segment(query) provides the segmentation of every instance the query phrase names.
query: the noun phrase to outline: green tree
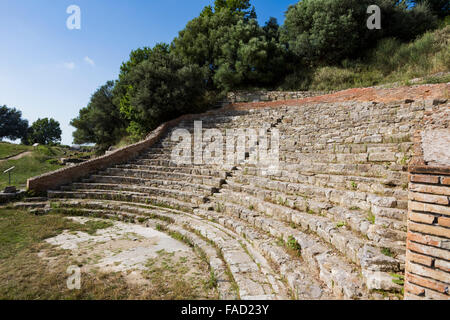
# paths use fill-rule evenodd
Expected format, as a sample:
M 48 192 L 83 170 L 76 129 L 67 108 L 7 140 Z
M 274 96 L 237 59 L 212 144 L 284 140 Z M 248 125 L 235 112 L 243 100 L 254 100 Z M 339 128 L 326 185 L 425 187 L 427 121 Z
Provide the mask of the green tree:
M 240 88 L 259 86 L 270 86 L 276 82 L 283 69 L 285 49 L 277 40 L 277 23 L 273 19 L 266 30 L 260 27 L 255 18 L 254 10 L 249 11 L 250 5 L 249 1 L 216 1 L 214 8 L 206 7 L 198 17 L 190 21 L 174 40 L 172 45 L 173 51 L 187 62 L 203 66 L 207 71 L 207 84 L 210 89 L 219 89 L 223 91 Z
M 214 7 L 214 9 L 216 12 L 224 9 L 228 11 L 243 14 L 244 18 L 251 19 L 255 19 L 256 17 L 255 7 L 250 4 L 250 0 L 215 0 Z
M 413 5 L 427 4 L 429 8 L 430 8 L 432 13 L 442 18 L 448 16 L 450 13 L 450 2 L 447 0 L 412 0 L 409 2 Z
M 303 0 L 288 8 L 282 34 L 282 41 L 288 44 L 289 49 L 299 57 L 309 63 L 318 64 L 335 64 L 346 58 L 354 58 L 360 56 L 366 50 L 374 47 L 379 39 L 386 37 L 396 37 L 402 40 L 411 40 L 427 30 L 436 26 L 436 19 L 426 6 L 420 6 L 410 9 L 405 1 L 391 0 Z M 381 8 L 382 30 L 369 30 L 366 26 L 368 16 L 367 11 L 368 6 L 374 4 Z
M 14 108 L 9 108 L 5 105 L 0 107 L 0 142 L 4 138 L 8 139 L 13 140 L 19 139 L 25 137 L 28 129 L 28 121 L 23 119 L 22 120 L 22 115 L 21 111 L 17 110 Z
M 120 114 L 119 107 L 113 103 L 113 97 L 114 81 L 109 81 L 102 86 L 92 95 L 88 106 L 80 110 L 79 116 L 71 121 L 71 125 L 77 129 L 73 134 L 74 142 L 78 144 L 90 143 L 94 143 L 102 150 L 106 149 L 120 140 L 124 134 L 127 123 Z
M 152 51 L 150 47 L 144 47 L 131 51 L 129 57 L 129 61 L 123 62 L 120 68 L 119 78 L 112 92 L 113 97 L 113 101 L 115 105 L 119 106 L 121 98 L 126 94 L 128 87 L 127 83 L 124 79 L 129 73 L 135 67 L 144 60 L 148 59 Z
M 203 110 L 206 104 L 205 100 L 206 88 L 204 69 L 194 64 L 187 64 L 179 57 L 171 52 L 168 44 L 158 44 L 152 49 L 147 58 L 131 69 L 128 73 L 123 75 L 120 81 L 122 86 L 126 87 L 126 93 L 119 98 L 120 113 L 129 123 L 127 130 L 129 134 L 135 137 L 142 137 L 162 123 L 185 113 L 192 113 Z
M 31 144 L 37 143 L 45 145 L 51 144 L 55 144 L 60 142 L 61 138 L 62 131 L 61 131 L 59 122 L 51 118 L 42 118 L 44 119 L 39 119 L 35 121 L 29 129 L 27 137 L 27 142 Z

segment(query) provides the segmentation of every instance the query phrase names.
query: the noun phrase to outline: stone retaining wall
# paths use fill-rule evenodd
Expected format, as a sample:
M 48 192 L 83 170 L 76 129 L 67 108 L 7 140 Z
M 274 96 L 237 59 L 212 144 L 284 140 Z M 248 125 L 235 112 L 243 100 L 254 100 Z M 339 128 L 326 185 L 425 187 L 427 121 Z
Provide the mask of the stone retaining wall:
M 27 189 L 38 193 L 42 193 L 48 190 L 57 188 L 61 186 L 78 180 L 100 170 L 119 164 L 124 163 L 129 160 L 134 158 L 144 150 L 149 148 L 159 141 L 162 136 L 171 128 L 172 128 L 182 121 L 190 119 L 199 115 L 185 115 L 163 124 L 147 136 L 145 140 L 122 148 L 94 159 L 69 167 L 64 168 L 35 177 L 28 179 L 27 184 Z
M 308 98 L 323 95 L 329 93 L 329 92 L 298 91 L 238 91 L 228 93 L 227 98 L 224 104 L 235 103 L 262 102 L 275 101 L 282 101 L 287 100 Z

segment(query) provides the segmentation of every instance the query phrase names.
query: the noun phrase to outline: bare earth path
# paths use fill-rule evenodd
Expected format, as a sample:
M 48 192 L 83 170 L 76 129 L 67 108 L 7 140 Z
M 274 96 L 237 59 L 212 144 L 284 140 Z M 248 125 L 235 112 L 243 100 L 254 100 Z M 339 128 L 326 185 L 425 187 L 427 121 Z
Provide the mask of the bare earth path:
M 0 159 L 0 163 L 11 160 L 18 160 L 25 157 L 30 156 L 32 153 L 32 151 L 24 151 L 14 156 L 2 159 Z
M 250 106 L 254 108 L 275 107 L 279 107 L 289 105 L 300 105 L 312 103 L 331 103 L 351 101 L 365 102 L 370 101 L 388 103 L 403 100 L 413 100 L 417 101 L 439 99 L 445 98 L 446 99 L 450 98 L 450 83 L 444 84 L 422 85 L 392 88 L 377 88 L 373 87 L 367 88 L 357 88 L 349 89 L 330 94 L 307 98 L 281 101 L 246 103 L 237 103 L 230 105 L 229 109 L 248 109 Z

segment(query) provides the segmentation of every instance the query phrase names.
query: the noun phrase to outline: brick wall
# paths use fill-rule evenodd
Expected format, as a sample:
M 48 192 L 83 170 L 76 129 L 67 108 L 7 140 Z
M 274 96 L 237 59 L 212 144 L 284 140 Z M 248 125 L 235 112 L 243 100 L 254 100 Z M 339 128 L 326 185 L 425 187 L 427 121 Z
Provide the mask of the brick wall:
M 410 178 L 408 224 L 405 282 L 405 299 L 450 299 L 449 291 L 450 287 L 450 207 L 449 203 L 450 191 L 450 169 L 433 170 L 423 167 L 416 167 L 411 169 Z
M 415 144 L 414 148 L 415 156 L 409 168 L 409 199 L 407 245 L 405 275 L 405 299 L 430 299 L 449 300 L 450 280 L 450 162 L 450 130 L 449 126 L 450 110 L 449 104 L 441 104 L 436 101 L 431 109 L 426 111 L 421 128 L 416 134 L 414 140 Z

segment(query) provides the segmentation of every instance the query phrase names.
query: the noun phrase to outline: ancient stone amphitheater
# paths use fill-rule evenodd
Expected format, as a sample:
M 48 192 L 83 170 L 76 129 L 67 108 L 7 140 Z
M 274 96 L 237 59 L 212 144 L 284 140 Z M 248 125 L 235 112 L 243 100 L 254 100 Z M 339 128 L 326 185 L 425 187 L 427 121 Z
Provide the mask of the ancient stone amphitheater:
M 47 198 L 30 199 L 15 206 L 28 208 L 39 214 L 53 209 L 70 214 L 82 214 L 100 217 L 118 217 L 122 220 L 180 234 L 197 248 L 198 253 L 206 256 L 218 282 L 218 288 L 222 299 L 360 299 L 381 298 L 380 292 L 402 291 L 401 279 L 407 267 L 405 297 L 448 299 L 450 249 L 449 208 L 449 118 L 448 85 L 421 86 L 410 96 L 407 88 L 401 97 L 395 89 L 350 91 L 305 99 L 234 105 L 200 115 L 186 116 L 161 126 L 144 141 L 90 161 L 29 180 L 29 188 L 38 192 L 47 191 Z M 194 121 L 202 121 L 203 129 L 213 128 L 221 130 L 247 128 L 264 129 L 269 133 L 276 128 L 280 134 L 280 164 L 278 173 L 266 174 L 262 168 L 246 160 L 234 166 L 212 165 L 177 165 L 171 161 L 172 148 L 176 143 L 171 140 L 171 131 L 182 128 L 194 132 Z M 428 153 L 422 145 L 423 132 L 427 129 L 445 132 L 430 141 L 437 141 L 435 152 Z M 407 255 L 408 207 L 410 212 L 410 244 Z M 411 168 L 423 168 L 414 173 Z M 247 157 L 252 150 L 245 149 Z M 430 229 L 413 228 L 425 226 Z

